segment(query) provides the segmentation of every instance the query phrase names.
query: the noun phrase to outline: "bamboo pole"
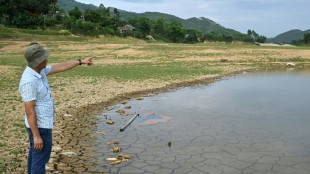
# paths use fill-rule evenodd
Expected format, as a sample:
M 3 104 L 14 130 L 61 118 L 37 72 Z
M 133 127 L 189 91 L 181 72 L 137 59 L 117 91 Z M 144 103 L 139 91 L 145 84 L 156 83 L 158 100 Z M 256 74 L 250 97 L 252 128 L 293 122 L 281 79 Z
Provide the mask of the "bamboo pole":
M 134 120 L 137 116 L 140 116 L 140 114 L 137 114 L 131 118 L 124 126 L 120 128 L 120 132 L 123 132 Z

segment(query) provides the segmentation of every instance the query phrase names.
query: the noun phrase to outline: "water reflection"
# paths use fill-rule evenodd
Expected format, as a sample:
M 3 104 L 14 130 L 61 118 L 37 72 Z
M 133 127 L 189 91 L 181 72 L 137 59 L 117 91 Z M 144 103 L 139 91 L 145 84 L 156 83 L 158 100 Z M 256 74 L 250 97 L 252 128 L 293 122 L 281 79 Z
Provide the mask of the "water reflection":
M 115 112 L 120 109 L 124 109 L 125 105 L 119 104 L 112 110 L 102 114 L 101 120 L 98 124 L 98 131 L 105 131 L 106 135 L 96 135 L 97 143 L 95 150 L 98 155 L 96 159 L 101 162 L 97 167 L 98 171 L 107 171 L 111 173 L 247 173 L 310 173 L 310 110 L 309 106 L 310 100 L 309 88 L 310 84 L 310 71 L 269 72 L 251 73 L 225 79 L 210 85 L 190 87 L 146 98 L 142 101 L 133 100 L 127 101 L 131 108 L 126 110 L 127 113 L 154 113 L 172 118 L 167 122 L 147 125 L 133 124 L 128 127 L 125 132 L 120 133 L 118 129 L 127 122 L 131 116 L 123 116 Z M 110 151 L 106 142 L 119 142 L 122 149 L 120 153 L 134 156 L 131 160 L 112 167 L 104 158 L 118 156 Z M 105 115 L 116 123 L 112 125 L 107 125 Z

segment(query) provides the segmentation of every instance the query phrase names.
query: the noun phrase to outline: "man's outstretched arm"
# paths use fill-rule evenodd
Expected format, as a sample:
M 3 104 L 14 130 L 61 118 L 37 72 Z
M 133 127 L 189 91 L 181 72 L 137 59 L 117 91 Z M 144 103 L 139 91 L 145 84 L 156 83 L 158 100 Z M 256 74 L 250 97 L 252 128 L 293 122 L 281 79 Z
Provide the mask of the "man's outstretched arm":
M 77 61 L 72 61 L 60 63 L 59 64 L 51 65 L 51 70 L 48 75 L 49 75 L 65 71 L 73 68 L 79 65 L 80 62 L 76 60 Z M 81 61 L 82 64 L 86 64 L 90 66 L 91 65 L 93 64 L 92 59 L 97 56 L 93 56 L 82 60 Z

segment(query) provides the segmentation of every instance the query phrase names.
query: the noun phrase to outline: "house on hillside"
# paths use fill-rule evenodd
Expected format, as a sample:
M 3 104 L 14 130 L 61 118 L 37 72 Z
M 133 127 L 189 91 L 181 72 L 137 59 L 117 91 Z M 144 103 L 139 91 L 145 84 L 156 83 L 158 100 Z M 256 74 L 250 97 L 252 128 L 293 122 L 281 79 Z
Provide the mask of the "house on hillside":
M 135 31 L 136 29 L 136 28 L 130 25 L 125 25 L 124 27 L 120 28 L 120 33 L 123 33 L 125 31 Z

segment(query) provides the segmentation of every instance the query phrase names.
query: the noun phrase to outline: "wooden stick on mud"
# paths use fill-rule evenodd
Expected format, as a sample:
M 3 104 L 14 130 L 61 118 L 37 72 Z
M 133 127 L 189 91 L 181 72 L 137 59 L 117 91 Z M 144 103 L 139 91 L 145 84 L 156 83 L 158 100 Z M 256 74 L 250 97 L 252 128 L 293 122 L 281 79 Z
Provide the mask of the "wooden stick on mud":
M 120 130 L 120 132 L 123 132 L 134 120 L 137 116 L 140 116 L 140 114 L 137 114 L 131 118 Z

